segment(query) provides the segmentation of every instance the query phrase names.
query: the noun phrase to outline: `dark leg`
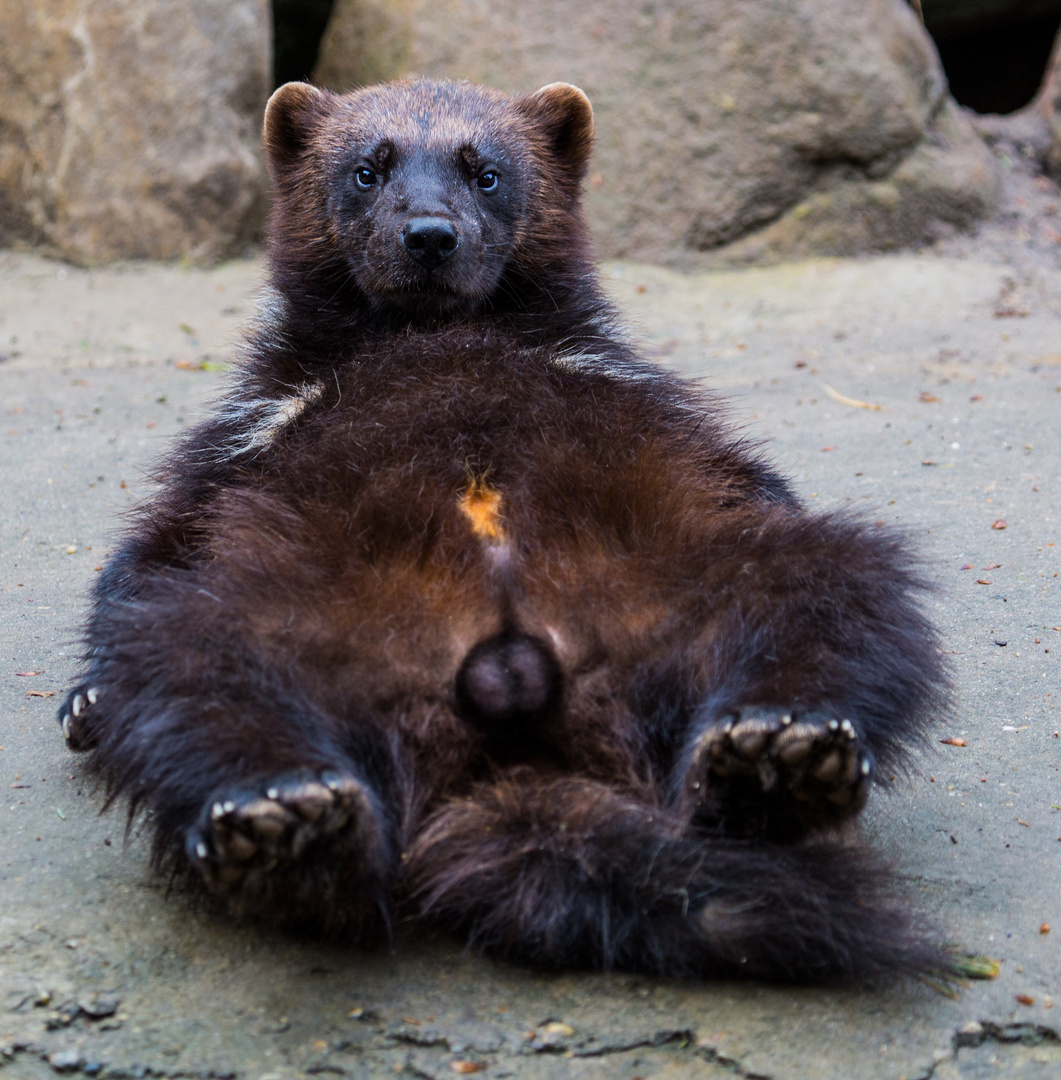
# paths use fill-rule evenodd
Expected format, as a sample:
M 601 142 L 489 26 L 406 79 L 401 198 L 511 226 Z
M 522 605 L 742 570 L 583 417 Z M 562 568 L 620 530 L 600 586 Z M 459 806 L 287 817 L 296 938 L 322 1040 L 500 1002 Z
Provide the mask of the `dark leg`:
M 191 433 L 178 449 L 166 474 L 158 478 L 166 481 L 162 491 L 137 511 L 137 524 L 125 536 L 97 579 L 86 637 L 90 647 L 85 657 L 89 668 L 84 679 L 71 690 L 57 714 L 68 748 L 78 751 L 90 750 L 99 742 L 102 711 L 96 704 L 101 691 L 99 642 L 106 639 L 113 607 L 136 600 L 151 589 L 160 572 L 189 569 L 201 557 L 205 541 L 200 522 L 207 516 L 206 508 L 229 483 L 234 471 L 234 460 L 219 460 L 211 448 L 226 444 L 225 425 L 212 422 Z
M 185 832 L 185 854 L 211 891 L 225 899 L 230 909 L 239 914 L 249 912 L 276 921 L 346 932 L 361 930 L 365 921 L 387 920 L 389 880 L 393 873 L 393 840 L 386 835 L 386 815 L 373 789 L 349 772 L 303 770 L 221 790 L 202 809 L 198 821 Z
M 945 706 L 947 682 L 935 634 L 920 608 L 918 593 L 925 592 L 900 541 L 888 533 L 851 520 L 774 514 L 740 536 L 740 569 L 725 563 L 709 591 L 714 610 L 705 615 L 706 630 L 683 649 L 674 683 L 684 687 L 678 696 L 686 702 L 673 757 L 670 803 L 716 832 L 790 839 L 857 814 L 863 807 L 875 772 L 894 768 L 922 738 L 926 721 Z
M 358 716 L 328 699 L 328 680 L 320 670 L 306 668 L 275 633 L 260 633 L 252 613 L 220 600 L 200 576 L 176 575 L 154 584 L 145 601 L 115 602 L 96 626 L 95 701 L 77 710 L 79 719 L 92 718 L 93 763 L 113 794 L 127 796 L 133 808 L 150 808 L 158 861 L 175 868 L 189 867 L 236 912 L 251 912 L 277 922 L 309 923 L 331 929 L 353 929 L 386 913 L 398 860 L 397 768 L 390 747 L 371 717 Z

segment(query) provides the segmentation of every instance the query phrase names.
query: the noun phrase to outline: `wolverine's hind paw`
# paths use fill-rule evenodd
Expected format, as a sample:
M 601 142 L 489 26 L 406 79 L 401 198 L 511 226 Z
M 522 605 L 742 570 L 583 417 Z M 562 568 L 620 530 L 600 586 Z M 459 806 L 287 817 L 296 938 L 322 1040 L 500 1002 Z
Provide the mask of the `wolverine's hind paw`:
M 91 750 L 100 740 L 94 722 L 97 718 L 96 706 L 100 696 L 100 690 L 94 686 L 79 686 L 70 693 L 59 712 L 58 717 L 63 735 L 69 748 L 76 751 Z
M 213 891 L 231 896 L 260 892 L 264 877 L 275 870 L 334 852 L 336 848 L 355 848 L 371 841 L 375 828 L 375 819 L 367 789 L 354 777 L 333 772 L 311 773 L 304 772 L 273 778 L 253 788 L 239 788 L 208 802 L 198 822 L 186 835 L 185 849 L 188 857 Z
M 686 793 L 694 804 L 702 802 L 706 787 L 756 784 L 761 792 L 792 796 L 804 813 L 824 819 L 838 819 L 860 812 L 867 799 L 872 773 L 872 758 L 861 748 L 853 722 L 820 712 L 800 712 L 776 708 L 755 707 L 743 709 L 709 728 L 698 738 L 686 776 Z

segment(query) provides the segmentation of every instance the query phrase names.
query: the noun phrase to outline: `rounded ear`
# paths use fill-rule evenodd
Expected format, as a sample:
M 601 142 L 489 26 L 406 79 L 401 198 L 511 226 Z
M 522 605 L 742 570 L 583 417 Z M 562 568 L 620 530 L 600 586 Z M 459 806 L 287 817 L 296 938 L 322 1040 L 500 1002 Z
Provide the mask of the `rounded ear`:
M 325 93 L 310 84 L 299 82 L 288 82 L 277 89 L 269 99 L 265 112 L 263 126 L 263 142 L 271 165 L 276 172 L 296 163 L 307 143 L 313 119 L 321 114 L 325 99 Z
M 560 160 L 568 165 L 579 177 L 584 174 L 588 165 L 593 143 L 594 124 L 592 107 L 585 93 L 574 85 L 558 82 L 543 87 L 521 101 L 543 131 Z

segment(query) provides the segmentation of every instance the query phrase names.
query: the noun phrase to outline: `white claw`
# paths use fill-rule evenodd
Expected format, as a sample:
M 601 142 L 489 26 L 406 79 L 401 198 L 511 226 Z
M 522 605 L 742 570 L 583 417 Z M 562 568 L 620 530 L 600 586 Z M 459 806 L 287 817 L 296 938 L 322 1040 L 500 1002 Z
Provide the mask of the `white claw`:
M 84 697 L 80 694 L 76 694 L 72 703 L 72 710 L 74 717 L 78 716 L 85 702 Z
M 862 776 L 868 776 L 870 772 L 870 765 L 869 760 L 864 758 L 861 762 L 860 767 L 860 771 Z
M 98 690 L 95 688 L 91 688 L 87 690 L 86 695 L 89 704 L 94 705 L 97 703 L 98 697 Z
M 792 718 L 791 714 L 786 713 L 781 716 L 780 720 L 781 726 L 789 726 L 792 722 Z
M 332 791 L 336 791 L 339 789 L 340 785 L 339 781 L 335 778 L 328 780 L 326 786 Z
M 200 841 L 196 846 L 196 853 L 199 858 L 205 860 L 208 855 L 208 849 L 206 844 Z
M 845 719 L 840 723 L 840 729 L 851 738 L 854 734 L 854 729 L 851 720 Z
M 223 807 L 225 813 L 232 813 L 235 809 L 235 803 L 229 800 L 224 802 Z
M 828 723 L 828 729 L 833 732 L 837 731 L 839 728 L 839 723 L 836 719 L 831 719 Z
M 272 800 L 278 799 L 279 795 L 279 790 L 274 787 L 267 789 L 266 793 L 268 798 Z
M 211 811 L 211 817 L 216 820 L 221 818 L 224 813 L 224 808 L 221 802 L 217 802 L 213 804 Z
M 71 715 L 68 713 L 64 715 L 62 722 L 62 732 L 66 740 L 70 740 L 72 732 L 72 720 Z

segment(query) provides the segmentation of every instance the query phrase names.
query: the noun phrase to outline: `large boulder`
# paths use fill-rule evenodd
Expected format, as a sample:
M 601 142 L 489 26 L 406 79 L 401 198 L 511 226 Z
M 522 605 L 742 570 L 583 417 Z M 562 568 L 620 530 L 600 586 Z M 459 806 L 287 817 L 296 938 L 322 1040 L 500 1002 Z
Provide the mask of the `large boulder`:
M 808 252 L 851 253 L 930 241 L 942 232 L 967 226 L 995 207 L 999 181 L 995 160 L 951 101 L 932 41 L 905 0 L 656 0 L 631 5 L 602 0 L 385 0 L 339 0 L 322 46 L 316 80 L 335 89 L 412 74 L 457 77 L 523 92 L 557 79 L 579 83 L 595 104 L 598 144 L 587 197 L 599 253 L 696 267 L 722 260 L 771 260 Z
M 2 0 L 0 19 L 0 244 L 29 245 L 89 265 L 123 257 L 173 258 L 212 261 L 237 252 L 256 234 L 261 222 L 266 186 L 259 150 L 259 120 L 269 91 L 270 25 L 268 0 L 90 0 Z

